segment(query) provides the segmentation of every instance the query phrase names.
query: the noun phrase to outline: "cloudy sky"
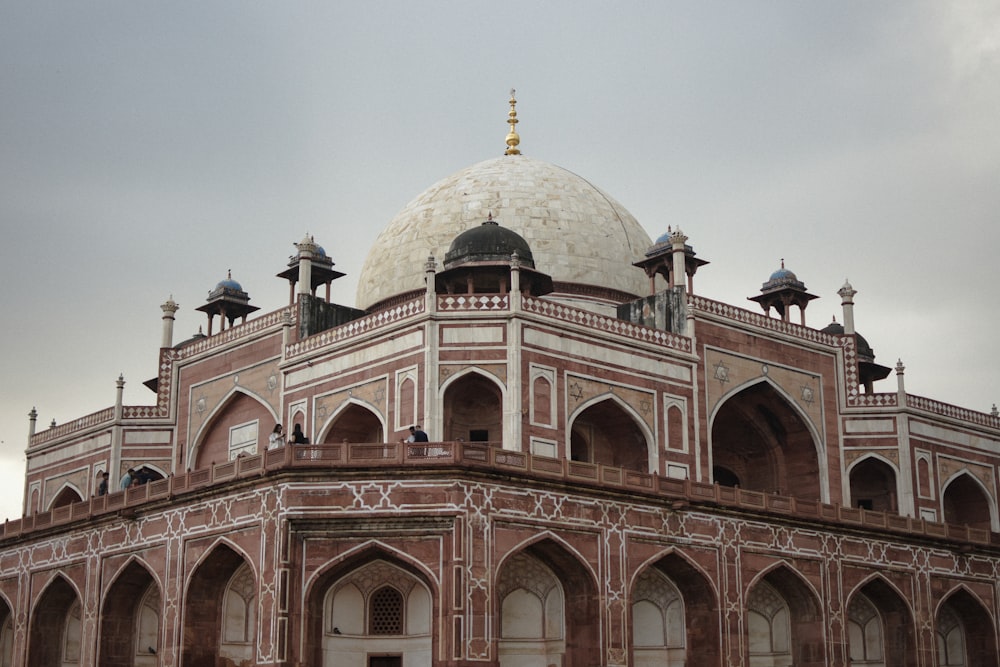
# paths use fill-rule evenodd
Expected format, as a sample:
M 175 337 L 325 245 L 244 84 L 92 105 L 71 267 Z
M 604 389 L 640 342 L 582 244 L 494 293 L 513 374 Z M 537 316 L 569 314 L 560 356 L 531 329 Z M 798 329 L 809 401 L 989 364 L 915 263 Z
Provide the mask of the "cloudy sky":
M 141 383 L 155 376 L 163 302 L 171 295 L 179 304 L 174 340 L 186 339 L 206 321 L 195 309 L 229 269 L 264 313 L 287 303 L 287 283 L 276 276 L 305 232 L 313 234 L 347 276 L 334 283 L 334 301 L 354 306 L 356 280 L 370 243 L 395 213 L 430 184 L 460 168 L 503 153 L 509 88 L 516 87 L 523 153 L 568 168 L 608 191 L 635 215 L 654 239 L 670 225 L 682 227 L 699 256 L 710 261 L 695 280 L 699 294 L 744 307 L 782 260 L 819 298 L 807 308 L 808 325 L 821 328 L 841 313 L 837 290 L 848 278 L 857 290 L 856 322 L 885 366 L 903 359 L 909 392 L 986 412 L 1000 397 L 993 334 L 1000 326 L 996 293 L 1000 277 L 1000 6 L 995 2 L 618 2 L 69 2 L 0 2 L 0 374 L 0 517 L 20 516 L 29 409 L 37 406 L 40 430 L 113 405 L 119 372 L 126 378 L 125 404 L 152 404 L 154 396 Z M 895 391 L 894 375 L 875 390 Z

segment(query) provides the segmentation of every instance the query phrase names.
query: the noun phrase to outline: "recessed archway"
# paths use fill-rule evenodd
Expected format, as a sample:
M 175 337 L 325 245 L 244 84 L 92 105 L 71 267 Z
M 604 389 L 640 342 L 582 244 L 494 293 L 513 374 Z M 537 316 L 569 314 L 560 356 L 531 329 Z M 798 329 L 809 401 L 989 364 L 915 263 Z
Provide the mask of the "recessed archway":
M 255 625 L 249 615 L 253 613 L 256 587 L 253 571 L 242 555 L 226 544 L 219 544 L 197 566 L 188 583 L 185 604 L 182 663 L 186 667 L 215 666 L 217 657 L 228 658 L 238 665 L 243 660 L 250 660 L 255 642 Z
M 898 511 L 896 472 L 889 464 L 871 455 L 856 464 L 850 470 L 850 500 L 852 505 L 863 509 L 893 513 Z
M 824 476 L 815 438 L 808 424 L 793 404 L 768 381 L 759 381 L 733 394 L 720 405 L 711 423 L 713 473 L 718 472 L 720 476 L 713 480 L 721 484 L 737 483 L 746 490 L 787 495 L 806 500 L 825 500 Z
M 65 667 L 81 664 L 82 626 L 81 603 L 76 591 L 64 577 L 57 576 L 49 584 L 38 600 L 33 611 L 29 632 L 29 643 L 27 664 L 37 667 Z
M 116 578 L 105 594 L 101 609 L 99 637 L 100 655 L 100 665 L 110 667 L 156 667 L 157 655 L 160 649 L 159 624 L 161 613 L 161 600 L 159 588 L 150 572 L 136 561 L 131 561 Z
M 383 425 L 377 414 L 373 410 L 355 402 L 350 402 L 334 415 L 326 429 L 322 440 L 324 444 L 351 443 L 384 443 Z
M 945 523 L 960 525 L 967 525 L 974 528 L 990 530 L 993 524 L 990 499 L 981 484 L 967 472 L 963 472 L 952 479 L 947 485 L 942 496 Z
M 457 440 L 500 443 L 503 439 L 503 401 L 501 389 L 496 382 L 477 372 L 468 372 L 450 382 L 444 391 L 443 404 L 443 432 L 440 439 L 447 441 Z
M 498 651 L 501 667 L 519 665 L 518 655 L 528 652 L 543 664 L 587 665 L 593 662 L 592 658 L 600 649 L 600 616 L 596 583 L 589 569 L 560 543 L 550 538 L 544 538 L 505 558 L 498 569 L 494 590 L 496 626 L 493 633 L 501 639 Z
M 572 417 L 570 429 L 569 458 L 573 460 L 618 467 L 638 472 L 650 472 L 653 468 L 649 446 L 650 439 L 638 420 L 617 398 L 609 396 L 591 403 Z

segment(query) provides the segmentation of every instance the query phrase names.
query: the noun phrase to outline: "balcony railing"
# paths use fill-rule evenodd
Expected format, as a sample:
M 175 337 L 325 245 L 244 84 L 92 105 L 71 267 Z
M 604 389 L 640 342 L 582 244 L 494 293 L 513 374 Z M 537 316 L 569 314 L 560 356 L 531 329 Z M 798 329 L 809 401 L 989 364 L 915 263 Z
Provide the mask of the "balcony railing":
M 0 524 L 0 539 L 12 538 L 80 521 L 116 515 L 130 519 L 145 506 L 201 492 L 224 491 L 229 484 L 251 482 L 276 473 L 296 471 L 334 475 L 351 470 L 419 467 L 430 470 L 456 467 L 580 485 L 666 499 L 671 509 L 723 507 L 855 527 L 1000 547 L 1000 533 L 959 525 L 943 524 L 897 514 L 860 509 L 766 493 L 666 477 L 604 465 L 539 456 L 500 448 L 500 443 L 437 442 L 433 443 L 354 443 L 290 446 L 192 470 L 139 486 L 78 502 Z

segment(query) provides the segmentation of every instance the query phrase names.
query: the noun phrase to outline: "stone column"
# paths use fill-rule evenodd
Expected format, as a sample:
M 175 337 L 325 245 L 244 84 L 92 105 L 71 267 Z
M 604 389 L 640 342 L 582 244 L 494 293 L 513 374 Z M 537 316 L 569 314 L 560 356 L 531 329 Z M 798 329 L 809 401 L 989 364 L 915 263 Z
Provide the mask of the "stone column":
M 672 282 L 674 287 L 678 287 L 686 289 L 686 269 L 685 242 L 689 239 L 679 227 L 670 234 L 670 239 L 672 247 Z
M 175 314 L 179 308 L 179 304 L 173 301 L 172 296 L 164 303 L 160 306 L 163 313 L 162 318 L 162 333 L 161 348 L 167 348 L 172 347 L 173 326 L 175 319 Z

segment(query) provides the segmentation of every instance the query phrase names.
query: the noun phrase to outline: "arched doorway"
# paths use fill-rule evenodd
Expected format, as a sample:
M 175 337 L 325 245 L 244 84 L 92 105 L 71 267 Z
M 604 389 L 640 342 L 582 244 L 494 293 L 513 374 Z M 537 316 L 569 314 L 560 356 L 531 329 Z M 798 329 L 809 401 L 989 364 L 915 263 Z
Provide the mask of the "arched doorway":
M 398 667 L 403 664 L 414 667 L 431 667 L 434 630 L 433 593 L 425 576 L 411 565 L 380 549 L 369 549 L 321 573 L 306 593 L 306 639 L 301 662 L 320 667 Z
M 944 522 L 949 524 L 966 525 L 975 528 L 989 530 L 992 524 L 989 498 L 980 483 L 967 473 L 962 473 L 951 480 L 944 491 L 943 496 Z
M 471 372 L 459 377 L 449 384 L 444 393 L 444 426 L 441 439 L 446 441 L 461 440 L 472 442 L 503 442 L 502 395 L 500 387 L 493 381 L 478 372 Z
M 67 667 L 81 664 L 82 634 L 81 604 L 75 589 L 60 575 L 52 580 L 35 605 L 30 626 L 28 657 L 27 663 L 35 667 Z
M 712 453 L 714 482 L 724 485 L 737 485 L 748 490 L 788 495 L 807 500 L 822 500 L 821 470 L 816 444 L 807 424 L 794 407 L 768 382 L 758 382 L 729 397 L 718 409 L 712 423 Z
M 428 667 L 432 664 L 432 598 L 427 586 L 410 572 L 386 560 L 374 560 L 346 574 L 327 588 L 323 602 L 322 660 L 319 664 L 324 666 L 343 665 L 358 667 L 401 665 Z M 373 663 L 371 657 L 380 658 Z
M 580 461 L 618 467 L 638 472 L 649 472 L 652 468 L 647 436 L 633 415 L 614 398 L 609 397 L 589 405 L 573 417 L 570 432 L 570 460 Z
M 322 442 L 326 444 L 334 444 L 346 442 L 353 443 L 384 443 L 383 429 L 381 421 L 373 411 L 357 403 L 351 403 L 337 413 L 328 427 Z
M 149 571 L 134 560 L 118 576 L 105 594 L 101 610 L 99 638 L 100 664 L 107 667 L 157 667 L 157 654 L 160 650 L 160 628 L 161 600 L 158 586 Z
M 254 657 L 255 636 L 256 583 L 253 571 L 243 557 L 227 545 L 219 545 L 199 564 L 189 580 L 185 604 L 182 662 L 183 667 L 217 667 L 216 657 L 227 659 L 238 665 L 244 660 L 251 661 Z
M 851 505 L 869 510 L 894 513 L 898 511 L 897 496 L 896 474 L 892 467 L 886 463 L 874 457 L 868 457 L 851 468 L 850 475 Z

